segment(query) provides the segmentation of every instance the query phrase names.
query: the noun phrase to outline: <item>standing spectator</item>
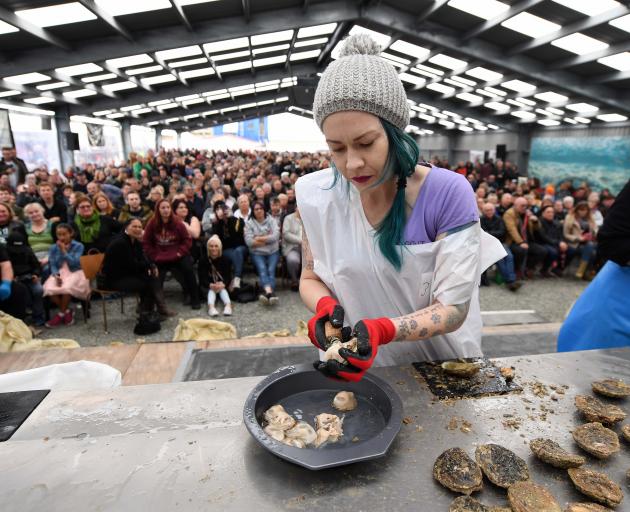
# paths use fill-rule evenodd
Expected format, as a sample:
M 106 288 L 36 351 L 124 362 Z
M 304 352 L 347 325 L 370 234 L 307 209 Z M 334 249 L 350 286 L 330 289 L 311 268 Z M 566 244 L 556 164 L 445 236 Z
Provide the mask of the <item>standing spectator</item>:
M 502 244 L 507 254 L 504 258 L 500 260 L 496 263 L 502 276 L 506 283 L 508 288 L 512 291 L 516 291 L 521 287 L 521 283 L 517 281 L 514 266 L 514 258 L 509 246 L 505 242 L 506 231 L 504 221 L 496 212 L 495 206 L 491 203 L 485 203 L 482 208 L 482 215 L 480 219 L 481 228 L 485 231 L 499 240 Z
M 222 254 L 222 246 L 221 241 L 217 235 L 213 235 L 208 239 L 207 246 L 207 257 L 201 257 L 199 264 L 199 280 L 202 290 L 207 290 L 208 315 L 212 317 L 218 316 L 219 314 L 216 308 L 216 300 L 218 296 L 224 304 L 223 315 L 228 316 L 232 315 L 232 307 L 227 287 L 232 279 L 232 264 L 230 260 Z
M 302 251 L 301 247 L 302 243 L 302 223 L 297 208 L 294 213 L 287 215 L 284 219 L 282 231 L 282 252 L 286 262 L 287 268 L 291 283 L 290 286 L 293 291 L 299 291 L 299 279 L 300 275 Z
M 275 281 L 276 269 L 279 258 L 279 228 L 275 220 L 265 213 L 264 203 L 260 200 L 253 203 L 253 217 L 245 223 L 245 241 L 248 246 L 264 293 L 259 294 L 259 301 L 263 304 L 275 305 L 278 301 L 275 291 Z
M 581 260 L 577 271 L 575 277 L 580 279 L 593 277 L 587 274 L 587 270 L 593 266 L 596 256 L 596 238 L 598 229 L 587 202 L 582 200 L 575 207 L 574 211 L 567 214 L 563 228 L 563 234 L 569 245 L 579 253 Z
M 2 159 L 0 159 L 0 175 L 7 175 L 9 178 L 9 184 L 13 190 L 16 190 L 18 185 L 25 182 L 25 178 L 28 173 L 27 167 L 24 161 L 17 157 L 16 149 L 12 147 L 2 147 Z
M 517 197 L 514 202 L 514 206 L 506 211 L 503 217 L 506 229 L 506 238 L 505 243 L 508 245 L 514 256 L 517 278 L 525 275 L 526 268 L 533 272 L 533 270 L 537 264 L 542 262 L 546 254 L 545 249 L 541 246 L 533 241 L 533 234 L 534 226 L 539 220 L 527 210 L 528 202 L 524 197 Z
M 196 278 L 193 269 L 193 262 L 190 253 L 192 245 L 192 239 L 185 225 L 175 216 L 168 199 L 162 199 L 157 203 L 153 217 L 146 226 L 143 239 L 143 248 L 149 259 L 157 265 L 162 285 L 166 274 L 170 270 L 178 273 L 183 282 L 184 292 L 187 298 L 185 302 L 190 301 L 191 308 L 195 310 L 200 309 L 199 291 Z
M 52 223 L 63 222 L 67 222 L 67 209 L 64 203 L 55 197 L 53 188 L 51 184 L 45 182 L 40 184 L 38 188 L 39 200 L 39 204 L 41 204 L 44 209 L 44 214 L 45 218 L 50 220 Z

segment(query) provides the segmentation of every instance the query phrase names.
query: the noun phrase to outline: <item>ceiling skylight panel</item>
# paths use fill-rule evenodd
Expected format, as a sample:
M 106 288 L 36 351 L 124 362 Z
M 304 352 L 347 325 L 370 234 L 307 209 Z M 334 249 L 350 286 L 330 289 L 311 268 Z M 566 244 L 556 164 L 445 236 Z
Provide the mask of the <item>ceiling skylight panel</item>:
M 179 75 L 182 79 L 195 78 L 205 76 L 209 76 L 214 74 L 214 70 L 211 66 L 197 69 L 184 71 L 180 72 Z
M 37 72 L 33 72 L 14 76 L 4 77 L 5 80 L 16 84 L 23 85 L 51 80 L 51 78 L 47 76 Z
M 293 30 L 284 30 L 286 31 L 281 31 L 263 34 L 252 36 L 251 39 L 252 45 L 256 45 L 256 46 L 284 41 L 291 40 L 293 36 Z
M 206 63 L 209 61 L 204 57 L 199 57 L 201 58 L 187 59 L 188 60 L 175 61 L 168 63 L 168 67 L 173 69 Z
M 549 103 L 558 103 L 566 101 L 569 99 L 568 97 L 551 91 L 547 92 L 539 93 L 533 96 L 542 101 Z
M 549 119 L 540 119 L 542 120 L 538 120 L 537 123 L 544 126 L 556 126 L 561 124 L 560 121 Z
M 250 68 L 250 61 L 245 61 L 243 62 L 239 62 L 217 66 L 217 70 L 221 73 L 228 72 Z
M 156 52 L 156 56 L 160 59 L 167 60 L 171 60 L 195 56 L 202 54 L 202 51 L 200 47 L 196 45 L 191 45 L 193 46 L 189 46 L 166 50 Z
M 517 92 L 525 92 L 530 91 L 537 88 L 536 86 L 530 83 L 525 82 L 520 80 L 511 80 L 501 84 L 501 87 Z
M 42 104 L 55 102 L 55 98 L 43 97 L 35 97 L 33 98 L 26 98 L 23 100 L 24 102 L 37 105 Z
M 437 68 L 435 68 L 421 64 L 413 68 L 412 71 L 421 70 L 428 72 L 434 75 L 438 75 L 440 76 L 444 75 L 444 71 Z
M 482 96 L 477 95 L 470 93 L 460 93 L 456 95 L 457 98 L 468 102 L 474 102 L 479 101 L 483 99 Z
M 456 70 L 461 68 L 467 66 L 468 62 L 448 56 L 444 54 L 438 54 L 430 58 L 428 62 L 447 68 L 452 70 Z
M 142 83 L 146 85 L 150 85 L 166 83 L 176 81 L 177 79 L 176 77 L 170 74 L 164 74 L 162 75 L 158 75 L 141 79 Z
M 575 54 L 581 55 L 603 50 L 609 46 L 607 43 L 593 38 L 580 33 L 574 33 L 551 42 L 552 45 L 558 47 Z
M 337 23 L 330 23 L 326 24 L 300 28 L 297 35 L 298 39 L 324 35 L 333 33 L 337 26 Z
M 61 4 L 38 8 L 15 11 L 17 16 L 41 28 L 92 20 L 98 17 L 78 2 L 70 2 L 72 3 Z
M 321 51 L 320 49 L 316 49 L 316 50 L 307 51 L 303 52 L 293 52 L 290 57 L 290 61 L 301 60 L 309 59 L 317 57 L 320 55 Z
M 564 115 L 564 111 L 556 108 L 551 107 L 547 107 L 546 110 L 556 115 Z
M 243 37 L 203 44 L 203 49 L 209 53 L 214 53 L 234 50 L 242 48 L 246 48 L 249 46 L 248 37 Z
M 473 86 L 477 85 L 477 82 L 465 78 L 460 76 L 452 76 L 452 80 L 463 83 L 469 86 Z
M 630 14 L 623 16 L 614 20 L 610 21 L 609 24 L 627 32 L 630 32 Z
M 151 102 L 148 103 L 148 106 L 158 106 L 166 104 L 171 103 L 171 100 L 167 99 L 163 100 L 158 100 Z
M 554 2 L 589 16 L 594 16 L 617 7 L 619 6 L 619 2 L 612 0 L 552 0 Z
M 49 83 L 37 86 L 37 89 L 44 91 L 45 90 L 51 90 L 68 86 L 71 85 L 67 82 L 62 82 L 64 81 L 61 82 Z
M 102 67 L 96 64 L 92 63 L 88 63 L 84 64 L 65 67 L 57 68 L 56 67 L 55 71 L 61 74 L 72 77 L 75 76 L 85 74 L 95 73 L 103 71 Z
M 96 4 L 113 16 L 119 16 L 143 12 L 169 8 L 173 7 L 172 6 L 169 0 L 95 0 Z
M 622 71 L 630 70 L 630 52 L 624 52 L 598 59 L 598 62 L 602 64 L 617 70 Z
M 152 65 L 154 66 L 149 66 L 137 68 L 129 69 L 125 70 L 125 73 L 130 76 L 133 76 L 141 74 L 146 74 L 158 71 L 162 71 L 163 69 L 161 65 Z M 206 62 L 204 58 L 205 63 Z
M 502 78 L 503 76 L 502 74 L 482 67 L 476 67 L 466 71 L 465 74 L 479 79 L 485 81 L 494 81 Z
M 414 85 L 419 87 L 423 86 L 426 82 L 426 80 L 420 77 L 407 73 L 402 73 L 398 75 L 401 80 L 405 82 L 410 83 Z
M 463 88 L 467 87 L 466 85 L 462 83 L 449 78 L 446 78 L 442 81 L 445 83 L 458 87 Z
M 119 82 L 108 84 L 101 86 L 106 90 L 112 92 L 136 88 L 139 86 L 133 82 L 127 81 Z
M 435 84 L 430 84 L 425 87 L 429 89 L 445 94 L 450 94 L 454 92 L 455 91 L 454 87 L 450 87 L 439 83 L 433 83 Z
M 583 103 L 578 103 L 567 105 L 566 104 L 566 108 L 575 112 L 581 113 L 592 112 L 599 110 L 599 108 L 598 107 L 591 104 L 585 103 L 581 102 Z
M 391 39 L 391 37 L 383 33 L 368 29 L 359 25 L 354 25 L 350 31 L 349 30 L 349 35 L 362 34 L 366 34 L 372 37 L 381 48 L 382 49 L 387 47 Z
M 410 64 L 411 60 L 407 59 L 385 52 L 381 52 L 381 57 L 402 64 L 406 65 Z
M 19 29 L 5 22 L 0 20 L 0 34 L 4 34 L 17 32 L 20 30 Z
M 534 113 L 527 111 L 514 111 L 509 114 L 513 116 L 528 121 L 533 120 L 537 117 Z
M 304 47 L 324 44 L 328 42 L 328 38 L 319 38 L 315 39 L 311 39 L 307 40 L 297 41 L 294 43 L 294 47 L 298 48 L 300 47 Z
M 118 78 L 117 74 L 111 73 L 106 73 L 104 74 L 89 76 L 81 78 L 81 81 L 85 83 L 90 83 Z
M 257 48 L 252 49 L 252 51 L 253 55 L 257 55 L 267 53 L 278 51 L 281 51 L 289 49 L 290 45 L 291 44 L 283 44 L 279 45 L 276 45 L 267 47 Z
M 449 6 L 481 18 L 488 20 L 497 16 L 509 9 L 509 5 L 495 0 L 450 0 L 448 3 Z
M 629 118 L 626 116 L 615 113 L 610 113 L 612 114 L 604 114 L 596 116 L 596 118 L 602 121 L 607 122 L 618 122 L 625 121 Z
M 112 59 L 106 61 L 107 64 L 118 69 L 121 68 L 141 65 L 146 64 L 150 64 L 154 63 L 153 59 L 147 54 L 139 54 L 130 56 Z
M 398 40 L 390 45 L 389 49 L 412 57 L 415 59 L 421 58 L 425 56 L 429 53 L 429 49 L 407 42 L 403 40 Z
M 506 111 L 510 109 L 509 105 L 499 102 L 489 102 L 484 104 L 485 107 L 496 111 Z
M 545 19 L 526 12 L 522 12 L 517 15 L 501 23 L 502 26 L 533 38 L 541 37 L 550 33 L 555 32 L 561 28 L 561 25 L 552 22 Z
M 590 119 L 576 116 L 576 117 L 573 118 L 578 122 L 583 124 L 587 124 L 591 123 L 591 121 Z
M 287 55 L 280 55 L 276 56 L 258 59 L 254 59 L 253 62 L 254 67 L 258 67 L 277 64 L 281 63 L 285 63 L 287 59 Z
M 81 89 L 77 90 L 65 92 L 64 91 L 63 95 L 70 98 L 78 98 L 96 95 L 97 93 L 98 92 L 92 90 L 86 89 Z
M 486 87 L 484 88 L 486 91 L 499 96 L 505 96 L 508 94 L 504 91 L 500 90 L 493 87 Z

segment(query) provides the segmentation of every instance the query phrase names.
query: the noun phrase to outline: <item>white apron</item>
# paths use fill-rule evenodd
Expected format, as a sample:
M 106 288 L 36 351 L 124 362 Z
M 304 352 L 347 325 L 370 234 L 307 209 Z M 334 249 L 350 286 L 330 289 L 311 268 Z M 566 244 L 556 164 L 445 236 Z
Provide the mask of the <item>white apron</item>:
M 427 340 L 392 342 L 379 348 L 375 366 L 401 365 L 419 361 L 481 356 L 481 335 L 482 325 L 479 303 L 479 284 L 481 272 L 506 255 L 501 243 L 481 229 L 479 223 L 435 242 L 403 247 L 403 268 L 398 272 L 381 253 L 376 242 L 375 231 L 365 217 L 358 191 L 343 179 L 332 189 L 333 171 L 329 169 L 303 176 L 296 182 L 296 196 L 299 209 L 314 260 L 314 271 L 344 308 L 346 325 L 353 325 L 361 319 L 384 317 L 392 318 L 406 315 L 429 306 L 436 300 L 445 305 L 455 305 L 470 301 L 469 314 L 459 330 Z

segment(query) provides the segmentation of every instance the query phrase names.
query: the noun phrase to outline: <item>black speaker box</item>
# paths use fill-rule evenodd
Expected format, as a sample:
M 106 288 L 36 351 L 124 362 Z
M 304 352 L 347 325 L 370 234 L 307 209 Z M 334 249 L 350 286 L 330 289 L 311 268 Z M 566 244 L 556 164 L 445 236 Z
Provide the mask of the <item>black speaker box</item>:
M 72 132 L 64 132 L 63 135 L 64 149 L 69 150 L 80 150 L 79 141 L 79 134 Z

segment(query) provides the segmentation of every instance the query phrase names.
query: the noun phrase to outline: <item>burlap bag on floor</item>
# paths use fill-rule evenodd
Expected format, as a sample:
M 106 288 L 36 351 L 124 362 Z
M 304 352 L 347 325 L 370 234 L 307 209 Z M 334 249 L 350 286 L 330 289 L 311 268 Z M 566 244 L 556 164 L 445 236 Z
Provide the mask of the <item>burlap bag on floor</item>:
M 194 318 L 186 320 L 180 319 L 175 329 L 173 341 L 203 341 L 218 340 L 233 339 L 237 338 L 237 329 L 231 324 L 215 320 L 202 318 Z

